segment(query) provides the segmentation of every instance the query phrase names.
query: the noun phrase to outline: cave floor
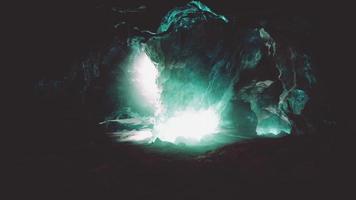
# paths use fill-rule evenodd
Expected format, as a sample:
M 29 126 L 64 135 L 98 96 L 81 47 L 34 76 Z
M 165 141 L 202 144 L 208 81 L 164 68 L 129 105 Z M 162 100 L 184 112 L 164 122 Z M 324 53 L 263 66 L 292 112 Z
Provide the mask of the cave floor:
M 336 180 L 333 147 L 328 137 L 306 135 L 304 136 L 290 136 L 279 138 L 261 138 L 250 140 L 238 141 L 216 149 L 203 148 L 196 150 L 183 146 L 160 142 L 144 145 L 139 145 L 127 142 L 95 143 L 87 144 L 63 151 L 42 153 L 15 159 L 15 176 L 11 179 L 15 186 L 28 194 L 39 194 L 52 199 L 69 197 L 101 199 L 195 199 L 223 199 L 245 195 L 260 195 L 255 190 L 266 192 L 289 192 L 297 190 L 308 192 L 319 192 L 334 185 Z

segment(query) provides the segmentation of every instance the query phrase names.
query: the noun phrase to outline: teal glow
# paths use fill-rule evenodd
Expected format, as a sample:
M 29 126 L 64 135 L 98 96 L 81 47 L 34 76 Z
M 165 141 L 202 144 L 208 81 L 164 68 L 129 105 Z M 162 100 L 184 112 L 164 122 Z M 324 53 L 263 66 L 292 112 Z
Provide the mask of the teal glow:
M 135 88 L 142 102 L 148 102 L 150 106 L 154 109 L 154 114 L 153 118 L 154 126 L 152 131 L 145 130 L 143 136 L 137 136 L 143 132 L 138 131 L 130 133 L 133 135 L 124 140 L 134 140 L 132 141 L 146 140 L 149 136 L 153 138 L 159 138 L 160 140 L 174 143 L 180 140 L 188 141 L 191 143 L 196 143 L 206 136 L 215 133 L 218 128 L 220 117 L 217 111 L 211 107 L 207 109 L 199 109 L 199 102 L 190 100 L 189 104 L 193 108 L 182 110 L 177 109 L 180 108 L 185 108 L 183 101 L 179 101 L 176 95 L 175 98 L 169 99 L 170 102 L 176 102 L 178 106 L 172 107 L 168 107 L 162 104 L 161 99 L 161 91 L 158 82 L 159 72 L 156 66 L 144 52 L 142 52 L 137 54 L 132 63 L 132 80 Z M 185 86 L 185 90 L 177 90 L 177 94 L 191 93 L 194 89 L 200 98 L 202 90 L 196 90 L 200 87 L 194 87 L 190 88 L 188 85 L 195 86 L 187 82 L 178 82 L 171 81 L 175 85 Z
M 160 108 L 160 90 L 158 85 L 156 81 L 158 77 L 158 71 L 156 67 L 146 54 L 142 52 L 142 53 L 138 54 L 134 60 L 132 64 L 133 68 L 133 80 L 136 90 L 138 90 L 138 94 L 147 102 L 148 102 L 150 106 L 154 107 L 155 111 L 155 112 L 159 112 Z
M 206 110 L 198 110 L 200 111 L 192 110 L 180 111 L 175 113 L 172 117 L 163 120 L 159 122 L 155 127 L 155 131 L 157 136 L 160 140 L 174 143 L 179 141 L 177 140 L 188 140 L 192 143 L 198 142 L 204 137 L 208 135 L 214 134 L 218 129 L 220 119 L 218 113 L 212 109 Z
M 224 16 L 217 14 L 205 5 L 198 1 L 193 1 L 183 6 L 177 7 L 169 11 L 162 21 L 157 31 L 157 35 L 151 37 L 147 40 L 139 36 L 135 36 L 129 39 L 131 52 L 124 66 L 129 69 L 123 85 L 127 99 L 123 100 L 129 111 L 125 111 L 123 116 L 143 122 L 132 124 L 130 120 L 120 119 L 120 123 L 128 126 L 129 131 L 123 130 L 126 141 L 163 141 L 173 143 L 197 144 L 204 143 L 208 140 L 221 141 L 225 143 L 232 138 L 252 138 L 258 135 L 265 136 L 272 136 L 291 132 L 293 122 L 288 118 L 290 113 L 300 115 L 309 99 L 307 91 L 298 87 L 297 78 L 305 76 L 305 80 L 310 83 L 315 82 L 311 72 L 309 61 L 305 56 L 302 70 L 296 70 L 296 67 L 290 67 L 285 59 L 280 59 L 277 50 L 277 44 L 268 32 L 263 28 L 257 28 L 249 30 L 235 49 L 229 49 L 233 47 L 219 39 L 226 33 L 215 32 L 218 38 L 210 38 L 208 28 L 213 29 L 212 25 L 223 28 L 228 21 Z M 279 76 L 270 80 L 244 74 L 244 70 L 260 72 L 264 56 L 273 57 L 273 64 L 276 60 L 275 68 L 279 71 Z M 300 62 L 296 60 L 293 66 Z

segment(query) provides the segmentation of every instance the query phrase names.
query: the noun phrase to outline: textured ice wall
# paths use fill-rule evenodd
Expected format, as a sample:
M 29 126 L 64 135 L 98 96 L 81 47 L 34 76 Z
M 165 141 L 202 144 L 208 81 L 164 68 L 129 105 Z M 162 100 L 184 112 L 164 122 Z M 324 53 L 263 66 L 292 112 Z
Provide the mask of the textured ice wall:
M 231 22 L 225 17 L 216 13 L 203 4 L 197 1 L 193 1 L 184 6 L 175 8 L 168 12 L 159 27 L 156 35 L 149 38 L 145 44 L 145 51 L 157 65 L 159 72 L 158 82 L 161 86 L 162 92 L 161 101 L 168 109 L 166 114 L 170 115 L 169 110 L 177 110 L 192 107 L 203 107 L 216 106 L 223 117 L 227 125 L 235 127 L 252 127 L 260 135 L 269 134 L 290 133 L 295 126 L 289 115 L 301 115 L 306 104 L 310 98 L 308 92 L 316 81 L 312 71 L 310 57 L 273 37 L 264 27 L 256 26 L 250 28 L 240 29 L 238 24 Z

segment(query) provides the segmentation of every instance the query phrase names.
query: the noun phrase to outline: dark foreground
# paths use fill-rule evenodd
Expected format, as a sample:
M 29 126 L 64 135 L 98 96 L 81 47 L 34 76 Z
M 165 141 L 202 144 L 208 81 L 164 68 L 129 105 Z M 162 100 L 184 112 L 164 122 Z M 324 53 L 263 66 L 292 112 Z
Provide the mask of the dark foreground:
M 15 170 L 10 182 L 14 190 L 11 196 L 42 197 L 49 199 L 169 199 L 236 199 L 247 196 L 282 195 L 286 197 L 308 197 L 306 198 L 334 195 L 338 197 L 344 196 L 347 189 L 344 182 L 346 171 L 340 170 L 344 164 L 337 153 L 335 142 L 332 135 L 322 135 L 289 136 L 277 139 L 258 139 L 231 144 L 213 151 L 202 153 L 187 153 L 187 148 L 183 146 L 178 147 L 174 145 L 159 143 L 143 146 L 139 146 L 127 143 L 112 143 L 104 142 L 100 144 L 93 143 L 61 151 L 30 155 L 15 159 Z M 164 152 L 159 150 L 164 148 Z

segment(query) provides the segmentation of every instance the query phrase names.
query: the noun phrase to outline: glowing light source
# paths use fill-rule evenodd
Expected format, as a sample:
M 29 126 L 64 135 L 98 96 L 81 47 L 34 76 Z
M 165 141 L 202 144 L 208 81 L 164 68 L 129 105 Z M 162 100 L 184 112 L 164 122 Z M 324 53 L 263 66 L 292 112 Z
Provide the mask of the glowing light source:
M 147 55 L 143 52 L 139 52 L 136 56 L 132 64 L 132 79 L 135 87 L 138 93 L 142 98 L 142 103 L 147 102 L 154 110 L 153 130 L 137 131 L 129 131 L 126 137 L 119 139 L 123 141 L 138 141 L 147 140 L 150 138 L 158 138 L 163 141 L 175 143 L 183 142 L 184 143 L 195 143 L 200 141 L 204 137 L 216 133 L 220 122 L 220 116 L 213 107 L 206 109 L 187 109 L 183 105 L 182 110 L 176 111 L 173 110 L 173 115 L 165 116 L 164 110 L 169 110 L 169 107 L 165 107 L 161 102 L 161 91 L 157 81 L 159 75 L 159 71 Z
M 133 64 L 133 69 L 134 75 L 133 80 L 137 89 L 138 89 L 141 96 L 151 105 L 155 107 L 159 105 L 160 94 L 160 90 L 156 82 L 158 75 L 158 71 L 156 67 L 146 54 L 142 52 L 138 56 L 135 60 Z
M 128 131 L 127 137 L 126 138 L 122 138 L 121 141 L 139 141 L 150 140 L 148 139 L 152 138 L 152 132 L 150 130 L 142 129 L 144 130 L 132 131 Z M 121 133 L 121 135 L 126 135 L 122 133 Z
M 212 108 L 207 110 L 203 110 L 197 111 L 193 110 L 189 110 L 177 112 L 171 117 L 167 119 L 161 121 L 155 126 L 155 130 L 157 137 L 163 141 L 173 142 L 173 143 L 180 139 L 184 141 L 185 140 L 189 140 L 192 142 L 198 142 L 205 136 L 216 133 L 219 123 L 219 116 Z

